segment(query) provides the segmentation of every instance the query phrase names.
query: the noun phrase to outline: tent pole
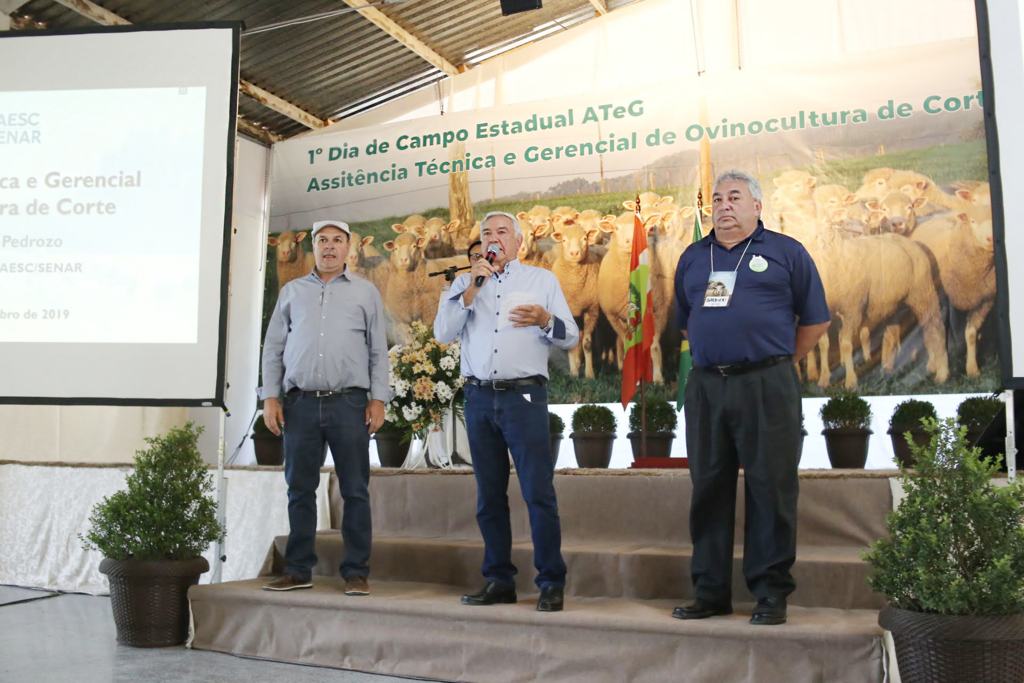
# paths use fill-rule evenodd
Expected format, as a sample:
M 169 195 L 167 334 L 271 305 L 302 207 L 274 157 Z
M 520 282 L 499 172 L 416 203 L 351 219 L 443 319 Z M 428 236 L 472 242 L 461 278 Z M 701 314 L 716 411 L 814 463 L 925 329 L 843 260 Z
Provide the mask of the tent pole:
M 227 411 L 222 407 L 219 411 L 219 429 L 216 486 L 217 498 L 217 520 L 223 526 L 225 522 L 226 512 L 227 482 L 224 477 L 225 436 Z M 222 575 L 222 566 L 226 558 L 224 551 L 224 539 L 222 538 L 216 541 L 216 547 L 211 575 L 211 583 L 220 583 Z
M 1016 456 L 1017 450 L 1015 444 L 1015 428 L 1014 391 L 1011 389 L 1003 392 L 1002 398 L 1005 404 L 1006 425 L 1005 455 L 1008 474 L 1008 480 L 1013 481 L 1016 477 Z

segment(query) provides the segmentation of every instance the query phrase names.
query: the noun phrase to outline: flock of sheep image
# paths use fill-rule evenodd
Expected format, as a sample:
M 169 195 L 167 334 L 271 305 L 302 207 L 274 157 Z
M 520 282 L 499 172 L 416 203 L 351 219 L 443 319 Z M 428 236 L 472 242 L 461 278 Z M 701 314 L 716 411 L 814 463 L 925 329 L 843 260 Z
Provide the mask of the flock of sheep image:
M 952 373 L 978 377 L 977 334 L 996 301 L 990 185 L 966 180 L 940 186 L 919 172 L 879 167 L 866 172 L 858 190 L 821 182 L 816 176 L 801 170 L 786 170 L 764 185 L 762 218 L 766 228 L 789 235 L 802 243 L 818 266 L 833 318 L 831 337 L 838 340 L 838 364 L 844 367 L 841 379 L 829 363 L 830 335 L 825 335 L 800 369 L 808 379 L 824 389 L 840 382 L 849 391 L 859 386 L 854 352 L 860 347 L 859 365 L 878 354 L 883 372 L 891 373 L 902 344 L 914 323 L 922 332 L 928 374 L 937 386 L 946 383 Z M 594 378 L 595 365 L 622 366 L 627 316 L 629 267 L 635 208 L 634 200 L 626 200 L 618 214 L 539 204 L 517 214 L 524 232 L 519 261 L 549 270 L 557 276 L 581 331 L 580 342 L 569 354 L 569 374 Z M 479 236 L 479 222 L 465 226 L 459 220 L 413 215 L 391 226 L 393 237 L 383 242 L 353 232 L 347 266 L 379 287 L 388 317 L 388 337 L 394 342 L 406 342 L 407 325 L 416 319 L 432 324 L 445 280 L 428 274 L 453 266 L 469 266 L 465 248 Z M 652 192 L 639 194 L 641 215 L 652 251 L 652 291 L 657 329 L 652 354 L 654 382 L 665 382 L 662 334 L 673 322 L 674 274 L 680 255 L 693 242 L 695 204 Z M 306 231 L 290 231 L 268 238 L 276 253 L 278 289 L 313 270 L 313 257 Z M 966 367 L 951 369 L 947 344 L 948 310 L 956 309 L 966 321 L 961 333 L 966 343 Z M 602 317 L 610 326 L 616 340 L 599 343 L 594 333 Z M 710 208 L 703 208 L 704 235 L 713 227 Z

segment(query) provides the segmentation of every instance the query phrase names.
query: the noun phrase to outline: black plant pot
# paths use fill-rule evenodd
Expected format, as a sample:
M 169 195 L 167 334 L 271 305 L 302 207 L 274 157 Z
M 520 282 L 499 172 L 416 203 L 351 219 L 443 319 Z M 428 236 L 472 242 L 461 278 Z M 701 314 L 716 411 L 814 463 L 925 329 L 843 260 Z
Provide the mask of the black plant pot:
M 579 468 L 607 468 L 611 458 L 615 437 L 614 432 L 601 432 L 579 433 L 574 432 L 570 435 L 573 441 L 576 458 Z
M 166 647 L 180 645 L 188 636 L 189 614 L 187 595 L 188 588 L 197 583 L 200 575 L 210 569 L 207 560 L 202 557 L 186 560 L 146 561 L 103 559 L 98 570 L 108 578 L 118 643 L 135 647 Z
M 647 450 L 646 457 L 671 457 L 671 452 L 675 434 L 671 432 L 664 433 L 647 433 Z M 642 432 L 630 432 L 627 434 L 631 444 L 634 461 L 643 456 L 642 449 Z
M 411 445 L 411 439 L 401 442 L 405 435 L 398 433 L 378 433 L 373 435 L 377 445 L 378 456 L 382 467 L 397 468 L 402 466 L 406 459 Z
M 991 616 L 959 616 L 922 613 L 899 609 L 888 604 L 879 614 L 879 625 L 892 632 L 901 680 L 905 683 L 959 683 L 963 681 L 984 681 L 988 683 L 1019 683 L 1024 677 L 1024 615 L 1018 614 Z
M 550 454 L 551 452 L 552 467 L 557 466 L 560 445 L 563 439 L 562 434 L 556 434 L 552 433 L 550 436 L 551 442 Z
M 891 438 L 894 454 L 897 461 L 902 467 L 907 468 L 913 467 L 913 456 L 910 447 L 905 438 L 905 433 L 910 432 L 914 443 L 919 447 L 927 447 L 930 443 L 931 436 L 921 428 L 916 426 L 915 427 L 906 429 L 897 429 L 895 432 L 891 427 L 887 432 Z
M 825 437 L 828 456 L 833 469 L 863 469 L 867 459 L 869 439 L 872 431 L 868 429 L 850 428 L 841 428 L 837 429 L 825 429 L 821 432 Z
M 283 464 L 284 455 L 283 450 L 283 438 L 271 433 L 253 433 L 251 437 L 253 441 L 254 448 L 257 464 L 263 466 L 279 466 Z
M 985 427 L 969 427 L 966 434 L 966 438 L 968 446 L 971 447 L 975 446 L 984 434 L 985 432 Z

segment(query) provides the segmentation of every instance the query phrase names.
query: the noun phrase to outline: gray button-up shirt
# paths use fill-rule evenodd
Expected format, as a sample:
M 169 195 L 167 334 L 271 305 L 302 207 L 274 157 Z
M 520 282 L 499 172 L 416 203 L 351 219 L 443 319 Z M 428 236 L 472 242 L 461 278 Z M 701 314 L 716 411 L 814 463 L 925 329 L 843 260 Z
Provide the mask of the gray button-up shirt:
M 390 399 L 388 358 L 383 305 L 379 292 L 371 283 L 347 270 L 324 284 L 315 270 L 307 276 L 291 281 L 281 291 L 264 340 L 262 365 L 263 385 L 259 393 L 263 399 L 279 397 L 291 389 L 332 391 L 350 387 L 368 388 L 370 398 L 386 402 Z

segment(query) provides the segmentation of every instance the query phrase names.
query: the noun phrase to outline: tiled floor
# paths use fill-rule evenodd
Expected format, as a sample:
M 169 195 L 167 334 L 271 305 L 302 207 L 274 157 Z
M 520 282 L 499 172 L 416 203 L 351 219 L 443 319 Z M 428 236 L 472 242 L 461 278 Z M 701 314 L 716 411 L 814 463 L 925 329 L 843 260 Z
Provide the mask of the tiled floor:
M 67 594 L 23 602 L 16 601 L 47 596 L 45 592 L 0 586 L 0 681 L 7 683 L 385 683 L 409 680 L 377 675 L 246 659 L 218 653 L 188 650 L 184 648 L 139 649 L 117 645 L 109 598 Z

